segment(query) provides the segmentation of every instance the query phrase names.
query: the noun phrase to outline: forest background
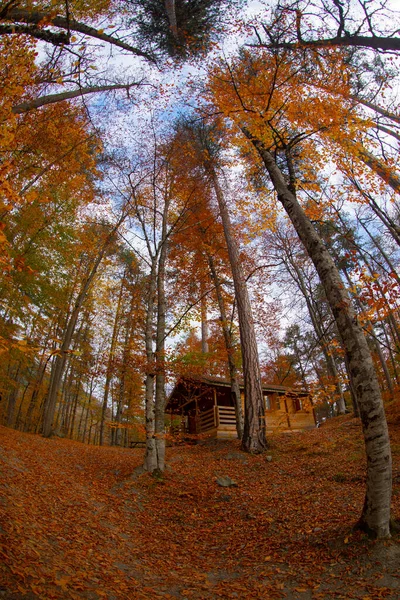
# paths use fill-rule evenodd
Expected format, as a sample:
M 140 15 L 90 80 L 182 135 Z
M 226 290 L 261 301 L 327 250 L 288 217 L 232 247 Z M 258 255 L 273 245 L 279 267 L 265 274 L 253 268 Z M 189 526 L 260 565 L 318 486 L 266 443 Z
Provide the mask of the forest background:
M 396 399 L 399 383 L 399 260 L 400 230 L 397 197 L 400 187 L 398 172 L 398 14 L 390 4 L 360 0 L 271 4 L 238 2 L 133 0 L 126 2 L 62 3 L 2 2 L 0 11 L 1 225 L 1 417 L 3 424 L 28 432 L 63 435 L 89 444 L 127 445 L 147 430 L 146 467 L 151 471 L 164 468 L 163 432 L 166 385 L 181 374 L 227 376 L 234 384 L 243 368 L 247 402 L 243 422 L 243 447 L 258 453 L 266 445 L 264 434 L 257 429 L 261 375 L 271 383 L 306 388 L 327 412 L 361 411 L 369 456 L 368 429 L 376 413 L 385 441 L 377 452 L 390 465 L 382 404 Z M 372 525 L 378 534 L 387 535 L 389 499 L 386 494 L 386 526 Z M 368 382 L 371 392 L 361 388 L 360 380 Z

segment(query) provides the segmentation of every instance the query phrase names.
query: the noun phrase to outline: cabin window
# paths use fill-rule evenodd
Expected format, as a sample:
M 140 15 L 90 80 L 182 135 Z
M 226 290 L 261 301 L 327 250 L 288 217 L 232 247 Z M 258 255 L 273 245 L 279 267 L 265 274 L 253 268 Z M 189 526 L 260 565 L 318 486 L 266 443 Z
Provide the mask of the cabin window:
M 266 410 L 271 410 L 271 405 L 270 398 L 267 396 L 263 397 L 265 398 L 265 406 Z

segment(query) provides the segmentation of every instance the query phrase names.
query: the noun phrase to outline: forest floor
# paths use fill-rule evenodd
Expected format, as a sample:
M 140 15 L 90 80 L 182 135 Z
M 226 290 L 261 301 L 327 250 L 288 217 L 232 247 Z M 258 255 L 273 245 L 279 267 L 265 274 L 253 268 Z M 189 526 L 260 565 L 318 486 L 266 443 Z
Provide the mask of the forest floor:
M 311 600 L 400 598 L 400 546 L 398 537 L 386 542 L 372 542 L 352 528 L 360 514 L 364 496 L 365 457 L 359 421 L 347 416 L 334 419 L 318 429 L 304 433 L 271 435 L 271 449 L 263 456 L 249 456 L 240 451 L 238 442 L 204 442 L 195 446 L 168 447 L 167 460 L 169 467 L 161 480 L 146 474 L 132 475 L 143 459 L 144 450 L 86 446 L 63 439 L 46 439 L 4 428 L 0 429 L 0 534 L 1 540 L 0 597 L 8 600 L 61 599 L 91 600 L 192 599 L 285 599 Z M 394 514 L 400 520 L 400 402 L 388 409 L 394 457 Z M 217 477 L 230 477 L 238 487 L 219 487 Z

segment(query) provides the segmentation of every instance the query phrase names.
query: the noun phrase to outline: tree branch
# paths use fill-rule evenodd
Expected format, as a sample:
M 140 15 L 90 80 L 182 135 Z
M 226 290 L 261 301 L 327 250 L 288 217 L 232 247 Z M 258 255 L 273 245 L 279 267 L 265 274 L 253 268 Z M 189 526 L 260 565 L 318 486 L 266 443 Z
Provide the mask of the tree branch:
M 142 57 L 151 62 L 156 63 L 155 57 L 132 46 L 119 39 L 104 33 L 102 31 L 79 22 L 58 15 L 54 16 L 48 13 L 37 11 L 30 11 L 25 9 L 12 7 L 2 13 L 2 19 L 8 21 L 24 23 L 37 26 L 34 30 L 45 31 L 39 27 L 44 25 L 49 26 L 54 26 L 67 31 L 74 31 L 106 42 L 110 44 L 121 48 L 129 52 Z M 70 44 L 70 35 L 64 34 L 66 41 L 61 42 L 65 44 Z M 50 37 L 47 41 L 53 43 Z M 33 35 L 28 31 L 24 32 Z M 62 35 L 60 34 L 51 34 L 54 35 Z
M 126 84 L 119 84 L 87 87 L 69 91 L 65 91 L 60 93 L 43 96 L 17 105 L 12 108 L 12 112 L 15 114 L 20 114 L 25 113 L 43 106 L 78 97 L 93 93 L 105 92 L 112 90 L 125 89 L 128 91 L 131 87 L 140 85 L 140 82 L 136 83 Z
M 62 45 L 67 45 L 69 42 L 69 37 L 67 33 L 57 33 L 34 26 L 26 25 L 2 25 L 0 27 L 0 35 L 6 35 L 23 34 L 28 35 L 36 39 L 50 43 L 57 46 Z
M 290 42 L 276 42 L 268 43 L 246 44 L 251 47 L 262 47 L 270 49 L 280 49 L 295 50 L 301 48 L 310 48 L 314 49 L 318 48 L 336 46 L 345 46 L 364 47 L 376 50 L 391 51 L 400 51 L 400 37 L 388 37 L 351 35 L 345 34 L 346 35 L 337 36 L 330 38 L 311 40 L 306 40 L 302 39 L 296 43 Z

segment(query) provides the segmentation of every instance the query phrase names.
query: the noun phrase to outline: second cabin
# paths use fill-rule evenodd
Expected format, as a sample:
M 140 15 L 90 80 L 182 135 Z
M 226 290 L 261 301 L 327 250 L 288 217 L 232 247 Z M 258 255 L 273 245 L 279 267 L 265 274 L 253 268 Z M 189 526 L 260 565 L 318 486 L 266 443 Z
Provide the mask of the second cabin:
M 172 433 L 180 432 L 193 435 L 204 434 L 218 438 L 236 438 L 236 417 L 230 382 L 221 378 L 201 377 L 197 378 L 181 377 L 177 382 L 167 401 L 166 412 L 170 419 Z M 295 390 L 287 387 L 271 384 L 266 384 L 263 388 L 266 428 L 267 433 L 274 431 L 300 431 L 316 427 L 316 420 L 311 398 L 308 392 Z M 241 385 L 242 408 L 244 405 L 244 399 L 243 386 Z

